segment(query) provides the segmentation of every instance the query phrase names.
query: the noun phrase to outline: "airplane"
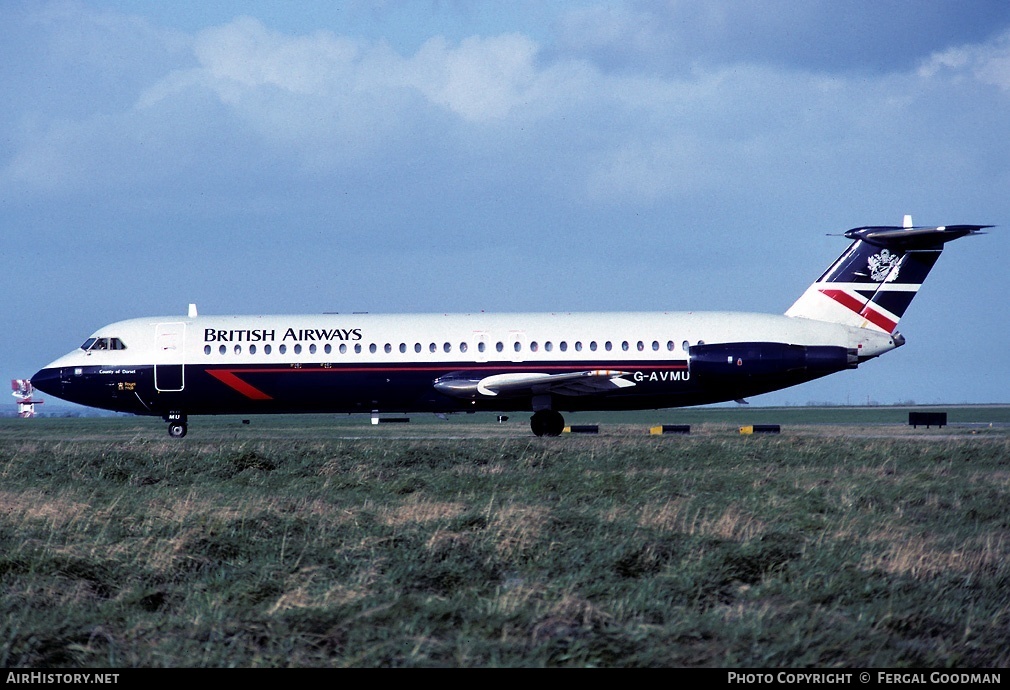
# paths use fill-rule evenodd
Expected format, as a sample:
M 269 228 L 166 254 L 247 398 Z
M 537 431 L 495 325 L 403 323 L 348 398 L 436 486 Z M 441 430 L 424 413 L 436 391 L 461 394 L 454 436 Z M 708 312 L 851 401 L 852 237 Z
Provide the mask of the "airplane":
M 49 364 L 31 378 L 33 387 L 67 401 L 110 410 L 163 417 L 171 437 L 185 437 L 190 415 L 282 413 L 370 413 L 532 412 L 531 429 L 536 436 L 557 436 L 564 431 L 563 411 L 661 409 L 733 401 L 795 385 L 858 366 L 906 343 L 896 326 L 947 242 L 994 227 L 989 225 L 914 226 L 907 215 L 902 226 L 862 226 L 843 233 L 852 243 L 783 315 L 727 312 L 368 314 L 201 316 L 192 304 L 187 317 L 136 318 L 101 327 L 78 348 Z

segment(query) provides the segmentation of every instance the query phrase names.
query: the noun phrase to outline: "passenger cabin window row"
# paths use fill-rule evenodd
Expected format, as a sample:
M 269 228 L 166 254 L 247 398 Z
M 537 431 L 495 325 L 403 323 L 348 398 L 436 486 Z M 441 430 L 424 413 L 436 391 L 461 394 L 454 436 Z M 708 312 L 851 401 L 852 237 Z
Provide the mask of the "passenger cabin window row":
M 522 352 L 526 348 L 530 352 L 535 353 L 540 351 L 553 352 L 556 347 L 559 352 L 568 352 L 570 343 L 562 340 L 556 344 L 552 341 L 531 341 L 527 344 L 516 339 L 511 346 L 515 352 Z M 644 352 L 648 350 L 658 352 L 664 349 L 669 352 L 675 351 L 676 345 L 672 339 L 661 345 L 659 340 L 630 342 L 625 340 L 619 343 L 620 350 L 627 352 L 632 351 Z M 341 354 L 351 353 L 360 354 L 365 346 L 360 343 L 351 344 L 341 343 L 335 347 L 328 343 L 322 346 L 322 352 L 328 355 L 336 351 Z M 244 349 L 242 343 L 231 346 L 222 344 L 217 347 L 217 352 L 221 355 L 227 355 L 230 349 L 236 355 L 245 352 L 253 356 L 261 351 L 256 344 L 248 344 Z M 440 350 L 438 343 L 432 342 L 425 346 L 419 342 L 413 344 L 413 352 L 420 354 L 426 349 L 433 355 Z M 291 345 L 291 351 L 295 354 L 302 354 L 304 350 L 313 355 L 319 351 L 319 347 L 314 343 L 305 348 L 300 344 Z M 602 349 L 607 352 L 612 352 L 617 345 L 609 340 L 602 343 Z M 440 349 L 445 353 L 452 353 L 455 347 L 449 342 L 443 342 Z M 466 341 L 458 343 L 457 349 L 461 353 L 468 353 L 469 345 Z M 583 352 L 584 346 L 583 341 L 575 341 L 572 345 L 572 349 L 577 352 Z M 587 343 L 589 351 L 596 352 L 601 346 L 596 340 Z M 263 344 L 262 354 L 271 355 L 275 349 L 269 344 Z M 374 343 L 366 345 L 368 352 L 374 354 L 378 352 L 380 346 Z M 384 353 L 391 354 L 395 348 L 390 342 L 381 346 Z M 495 352 L 502 353 L 506 347 L 503 341 L 496 341 Z M 289 345 L 279 344 L 276 349 L 279 354 L 287 354 Z M 408 344 L 400 343 L 396 349 L 399 353 L 404 354 L 408 351 Z M 486 350 L 486 343 L 480 340 L 477 344 L 477 351 L 483 354 Z M 204 347 L 205 355 L 212 355 L 215 349 L 209 344 Z M 117 339 L 111 339 L 119 343 L 118 347 L 91 348 L 94 349 L 126 349 Z M 690 345 L 685 339 L 682 344 L 683 351 L 687 352 Z

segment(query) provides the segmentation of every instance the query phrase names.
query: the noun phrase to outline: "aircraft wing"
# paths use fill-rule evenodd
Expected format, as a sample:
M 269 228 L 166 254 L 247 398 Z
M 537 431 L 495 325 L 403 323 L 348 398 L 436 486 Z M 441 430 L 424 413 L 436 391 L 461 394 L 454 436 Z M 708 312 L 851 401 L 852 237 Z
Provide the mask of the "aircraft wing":
M 575 396 L 596 394 L 634 386 L 635 383 L 623 378 L 628 372 L 612 370 L 589 370 L 576 372 L 556 374 L 525 372 L 498 374 L 480 378 L 456 375 L 451 375 L 439 378 L 434 385 L 440 392 L 457 397 L 474 397 L 478 395 L 491 397 L 501 395 L 509 396 L 527 394 L 535 395 L 552 394 Z

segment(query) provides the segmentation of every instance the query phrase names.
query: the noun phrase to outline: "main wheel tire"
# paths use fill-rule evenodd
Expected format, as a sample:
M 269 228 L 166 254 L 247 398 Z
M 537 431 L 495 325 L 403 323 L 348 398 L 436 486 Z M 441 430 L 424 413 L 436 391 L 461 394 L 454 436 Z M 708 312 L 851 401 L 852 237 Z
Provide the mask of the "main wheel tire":
M 541 410 L 534 413 L 531 419 L 531 428 L 534 434 L 539 437 L 546 436 L 554 437 L 559 435 L 563 432 L 564 426 L 564 417 L 559 413 L 552 410 Z
M 546 432 L 546 421 L 542 412 L 535 412 L 531 418 L 530 423 L 532 432 L 538 437 L 544 436 Z
M 554 437 L 558 436 L 564 431 L 565 424 L 563 416 L 559 412 L 553 411 L 549 411 L 547 435 Z
M 181 438 L 186 436 L 187 430 L 187 426 L 183 423 L 175 422 L 168 425 L 168 434 L 174 438 Z

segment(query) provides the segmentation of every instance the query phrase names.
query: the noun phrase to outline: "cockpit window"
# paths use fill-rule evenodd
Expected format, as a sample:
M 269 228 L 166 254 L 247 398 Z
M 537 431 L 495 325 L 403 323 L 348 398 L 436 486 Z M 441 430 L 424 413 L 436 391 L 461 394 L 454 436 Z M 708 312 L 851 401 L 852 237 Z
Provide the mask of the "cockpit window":
M 125 350 L 127 346 L 118 338 L 115 337 L 111 338 L 88 338 L 80 348 L 86 351 L 109 350 Z

